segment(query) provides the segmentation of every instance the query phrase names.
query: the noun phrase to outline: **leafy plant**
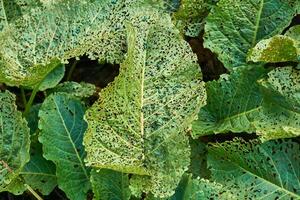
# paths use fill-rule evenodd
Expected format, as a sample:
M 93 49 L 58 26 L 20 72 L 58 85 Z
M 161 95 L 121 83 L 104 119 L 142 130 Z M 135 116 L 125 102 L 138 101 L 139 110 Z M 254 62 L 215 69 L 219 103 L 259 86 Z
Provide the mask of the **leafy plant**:
M 156 200 L 235 199 L 300 199 L 300 159 L 299 155 L 300 111 L 300 2 L 295 0 L 130 0 L 0 0 L 0 198 L 51 199 L 89 200 L 134 199 Z M 215 66 L 211 66 L 212 59 L 221 61 Z M 92 67 L 102 73 L 94 73 Z M 218 77 L 207 81 L 207 77 Z M 101 80 L 103 84 L 97 84 L 97 80 Z M 82 78 L 87 71 L 89 76 Z M 210 71 L 216 74 L 208 76 Z

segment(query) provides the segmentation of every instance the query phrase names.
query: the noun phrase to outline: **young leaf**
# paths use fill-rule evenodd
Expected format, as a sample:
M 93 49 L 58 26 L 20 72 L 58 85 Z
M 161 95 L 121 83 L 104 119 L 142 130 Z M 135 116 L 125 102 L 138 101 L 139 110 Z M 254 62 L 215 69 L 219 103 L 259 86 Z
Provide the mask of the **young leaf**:
M 5 191 L 9 191 L 13 193 L 18 193 L 19 190 L 11 186 L 18 182 L 12 183 L 18 176 L 20 172 L 24 166 L 29 160 L 29 152 L 30 144 L 29 129 L 27 126 L 26 120 L 22 118 L 22 114 L 17 109 L 15 102 L 15 96 L 9 92 L 5 91 L 0 93 L 0 139 L 1 143 L 0 148 L 0 192 Z
M 84 110 L 80 101 L 72 98 L 65 93 L 58 93 L 47 97 L 42 106 L 39 113 L 40 120 L 39 125 L 40 133 L 39 140 L 43 145 L 44 158 L 53 161 L 56 165 L 56 172 L 58 185 L 66 194 L 71 200 L 86 200 L 87 191 L 90 189 L 89 174 L 89 170 L 85 166 L 83 160 L 85 153 L 82 143 L 83 135 L 87 127 L 87 123 L 83 120 Z
M 57 185 L 56 178 L 55 170 L 55 166 L 52 162 L 45 159 L 42 155 L 42 146 L 36 140 L 36 143 L 31 145 L 31 153 L 30 151 L 31 156 L 30 160 L 25 166 L 23 170 L 20 174 L 24 179 L 25 183 L 27 184 L 35 190 L 38 190 L 41 194 L 45 195 L 49 195 L 56 186 Z
M 246 141 L 236 139 L 235 141 L 216 144 L 212 144 L 209 150 L 208 159 L 208 163 L 211 168 L 213 180 L 224 185 L 229 190 L 235 191 L 236 199 L 300 199 L 300 171 L 299 173 L 300 161 L 299 152 L 300 148 L 298 144 L 289 140 L 278 140 L 271 141 L 261 144 L 257 141 L 245 142 Z
M 218 57 L 229 70 L 232 70 L 233 68 L 245 65 L 247 53 L 249 49 L 255 46 L 257 42 L 262 39 L 271 37 L 282 32 L 285 27 L 288 26 L 291 20 L 296 13 L 296 11 L 294 7 L 298 0 L 220 0 L 216 7 L 212 11 L 207 18 L 205 28 L 205 39 L 204 46 L 209 49 L 218 54 Z
M 268 39 L 260 41 L 261 42 L 257 43 L 255 47 L 249 51 L 247 59 L 248 61 L 259 62 L 267 62 L 272 63 L 281 62 L 296 61 L 300 61 L 300 26 L 294 26 L 296 27 L 292 27 L 290 31 L 285 35 L 287 36 L 277 35 Z
M 252 123 L 253 121 L 253 117 L 257 115 L 259 109 L 262 105 L 262 95 L 259 89 L 259 85 L 257 81 L 267 75 L 267 71 L 263 68 L 256 68 L 253 70 L 237 69 L 229 75 L 227 74 L 222 75 L 220 79 L 216 81 L 211 81 L 206 84 L 207 94 L 207 105 L 200 109 L 197 120 L 193 123 L 193 137 L 217 133 L 226 133 L 230 131 L 235 133 L 244 132 L 252 133 L 256 130 Z
M 139 180 L 135 186 L 139 187 L 139 183 L 148 186 L 141 189 L 146 192 L 151 191 L 155 196 L 166 197 L 172 195 L 182 175 L 186 171 L 189 164 L 189 157 L 190 151 L 187 137 L 185 131 L 193 120 L 198 109 L 205 102 L 205 93 L 195 58 L 187 44 L 178 36 L 178 32 L 174 30 L 169 16 L 161 16 L 153 15 L 145 17 L 151 23 L 151 28 L 138 30 L 130 25 L 127 26 L 128 32 L 128 52 L 126 60 L 121 65 L 120 73 L 113 83 L 101 91 L 100 98 L 87 112 L 85 116 L 88 123 L 88 128 L 84 140 L 87 153 L 87 165 L 99 168 L 108 168 L 123 172 L 147 176 L 136 176 Z
M 93 188 L 94 196 L 94 200 L 107 200 L 116 199 L 125 200 L 129 200 L 131 196 L 131 192 L 129 188 L 129 181 L 128 174 L 125 174 L 111 170 L 105 169 L 101 169 L 98 173 L 96 170 L 92 170 L 91 175 L 91 181 Z

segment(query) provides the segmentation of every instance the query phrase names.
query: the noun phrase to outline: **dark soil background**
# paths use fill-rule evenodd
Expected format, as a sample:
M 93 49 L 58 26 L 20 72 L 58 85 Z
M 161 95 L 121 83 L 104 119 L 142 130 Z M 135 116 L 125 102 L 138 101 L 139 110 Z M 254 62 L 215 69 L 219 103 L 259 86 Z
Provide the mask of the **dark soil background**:
M 90 83 L 95 84 L 99 90 L 105 87 L 109 83 L 113 81 L 115 77 L 119 74 L 119 65 L 105 64 L 100 64 L 96 61 L 89 60 L 87 57 L 81 57 L 79 61 L 74 60 L 76 59 L 71 59 L 69 64 L 66 67 L 66 76 L 63 81 L 67 80 L 67 77 L 72 65 L 76 62 L 76 67 L 73 72 L 70 78 L 71 81 L 82 82 L 82 81 Z M 198 62 L 201 67 L 202 72 L 204 81 L 217 80 L 221 74 L 227 73 L 227 71 L 224 67 L 222 63 L 218 60 L 216 55 L 209 50 L 203 47 L 203 32 L 196 38 L 186 38 L 193 50 L 197 54 Z M 206 136 L 199 139 L 201 141 L 206 143 L 211 142 L 219 142 L 227 140 L 231 140 L 235 137 L 240 137 L 243 135 L 244 140 L 248 140 L 256 138 L 256 134 L 228 134 L 224 135 L 218 135 Z M 15 196 L 6 192 L 0 194 L 0 200 L 36 200 L 32 195 L 26 192 L 20 196 Z M 43 197 L 44 200 L 68 200 L 64 193 L 59 188 L 55 188 L 53 192 L 48 196 Z M 290 27 L 300 23 L 300 15 L 297 15 L 293 20 L 291 24 L 284 32 Z M 39 93 L 37 97 L 37 102 L 42 101 L 44 97 L 44 93 Z M 19 88 L 8 88 L 15 93 L 19 93 Z M 2 89 L 6 89 L 6 85 L 0 85 Z M 294 141 L 300 142 L 300 138 L 295 138 Z M 19 100 L 20 109 L 22 110 L 21 100 Z M 30 95 L 30 91 L 26 95 L 28 98 Z M 91 196 L 87 199 L 92 199 L 92 194 Z M 94 96 L 94 100 L 98 99 Z

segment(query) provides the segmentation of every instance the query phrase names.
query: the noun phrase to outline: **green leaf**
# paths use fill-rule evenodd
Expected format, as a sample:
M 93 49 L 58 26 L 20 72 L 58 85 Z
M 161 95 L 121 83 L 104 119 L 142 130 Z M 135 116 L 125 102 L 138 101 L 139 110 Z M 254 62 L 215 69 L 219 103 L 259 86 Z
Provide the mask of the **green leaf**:
M 58 93 L 56 92 L 63 93 L 68 93 L 68 94 L 78 98 L 87 98 L 92 96 L 96 91 L 96 89 L 95 85 L 88 83 L 83 82 L 79 83 L 75 82 L 64 82 L 58 85 L 54 88 L 48 91 L 51 93 Z
M 235 132 L 233 133 L 246 132 L 251 133 L 255 131 L 255 128 L 252 123 L 253 121 L 253 117 L 257 116 L 258 111 L 262 104 L 263 98 L 259 88 L 258 80 L 266 76 L 267 70 L 261 67 L 254 70 L 237 69 L 229 75 L 227 74 L 221 75 L 220 79 L 216 81 L 211 81 L 206 84 L 207 94 L 207 105 L 200 109 L 197 120 L 193 123 L 193 129 L 192 136 L 196 137 L 204 135 L 222 133 Z
M 260 42 L 256 44 L 256 46 L 249 51 L 247 59 L 248 61 L 259 62 L 267 62 L 272 63 L 281 62 L 296 61 L 300 61 L 300 26 L 295 26 L 285 35 L 287 36 L 277 35 L 265 40 L 261 40 Z
M 65 69 L 64 65 L 60 63 L 57 63 L 57 66 L 50 72 L 47 75 L 42 81 L 39 85 L 39 91 L 45 91 L 47 89 L 55 87 L 62 79 L 64 77 Z
M 66 194 L 71 200 L 86 200 L 87 191 L 90 189 L 89 174 L 89 170 L 85 166 L 83 160 L 85 156 L 85 152 L 82 143 L 82 138 L 87 126 L 86 122 L 83 120 L 84 110 L 80 101 L 73 98 L 64 93 L 58 94 L 48 96 L 41 107 L 39 114 L 40 119 L 39 123 L 40 135 L 39 140 L 43 145 L 43 156 L 47 159 L 53 161 L 56 165 L 56 172 L 58 185 Z
M 256 45 L 256 43 L 263 39 L 271 37 L 282 32 L 284 28 L 288 26 L 291 20 L 296 13 L 295 6 L 298 0 L 220 0 L 216 7 L 210 13 L 206 20 L 205 31 L 205 39 L 204 46 L 210 49 L 215 53 L 216 53 L 227 69 L 232 70 L 233 68 L 245 65 L 248 51 Z
M 125 174 L 111 170 L 106 169 L 102 169 L 97 172 L 96 170 L 92 170 L 91 175 L 91 181 L 93 188 L 94 196 L 94 200 L 107 200 L 116 199 L 125 200 L 129 200 L 131 195 L 131 192 L 129 188 L 129 179 L 127 174 Z
M 223 75 L 220 80 L 207 83 L 207 105 L 202 108 L 199 113 L 198 118 L 193 125 L 193 137 L 197 137 L 212 134 L 233 132 L 236 133 L 245 132 L 250 133 L 257 132 L 262 140 L 267 140 L 281 138 L 295 137 L 299 136 L 300 128 L 299 124 L 300 116 L 300 98 L 299 94 L 300 88 L 300 71 L 291 67 L 275 68 L 267 74 L 267 70 L 260 68 L 245 70 L 236 70 L 230 75 Z
M 267 140 L 276 138 L 295 137 L 300 136 L 300 123 L 299 125 L 300 117 L 300 70 L 289 67 L 284 67 L 280 68 L 277 68 L 268 73 L 268 77 L 260 81 L 262 94 L 264 99 L 263 106 L 259 109 L 260 113 L 254 124 L 256 128 L 258 133 L 262 136 L 262 139 Z
M 191 174 L 192 174 L 193 178 L 201 177 L 202 178 L 208 178 L 210 174 L 210 172 L 207 168 L 207 149 L 206 144 L 197 140 L 190 139 L 189 141 L 191 148 L 191 161 L 188 172 Z
M 29 150 L 30 146 L 29 129 L 26 122 L 22 117 L 22 113 L 17 110 L 17 106 L 15 104 L 15 96 L 9 92 L 5 91 L 0 93 L 0 139 L 1 143 L 0 148 L 0 192 L 5 191 L 10 191 L 14 193 L 18 193 L 16 188 L 12 187 L 16 183 L 12 183 L 18 176 L 20 172 L 24 166 L 29 160 Z
M 128 34 L 128 53 L 126 59 L 121 65 L 120 73 L 110 85 L 102 90 L 100 94 L 101 98 L 88 110 L 85 116 L 88 123 L 88 128 L 84 139 L 84 143 L 87 153 L 86 164 L 96 168 L 107 168 L 115 170 L 145 176 L 133 176 L 131 186 L 134 194 L 140 193 L 140 188 L 145 192 L 152 192 L 155 196 L 166 197 L 172 195 L 182 175 L 186 171 L 190 161 L 189 157 L 190 151 L 186 131 L 189 127 L 200 107 L 205 102 L 205 93 L 195 56 L 185 41 L 178 36 L 178 31 L 174 31 L 170 17 L 162 16 L 153 19 L 151 15 L 151 29 L 139 30 L 127 24 Z M 147 185 L 142 188 L 140 184 Z
M 245 141 L 237 139 L 231 142 L 226 142 L 218 144 L 212 144 L 209 150 L 208 163 L 211 168 L 213 179 L 215 181 L 222 184 L 229 191 L 233 189 L 236 193 L 237 199 L 262 199 L 266 200 L 277 199 L 300 199 L 300 172 L 299 174 L 300 161 L 299 152 L 300 148 L 298 144 L 289 140 L 278 140 L 271 141 L 261 144 L 257 141 L 245 142 Z
M 55 169 L 55 165 L 51 161 L 47 161 L 42 155 L 42 146 L 37 141 L 36 143 L 31 145 L 31 153 L 30 151 L 31 156 L 30 160 L 25 166 L 23 170 L 20 174 L 24 179 L 25 183 L 35 190 L 38 190 L 41 194 L 45 195 L 49 195 L 56 186 L 57 185 L 56 178 Z
M 30 134 L 32 135 L 38 132 L 38 122 L 39 120 L 38 115 L 41 105 L 42 104 L 36 104 L 32 106 L 31 106 L 30 110 L 27 116 L 26 117 L 26 121 L 27 119 L 28 126 L 30 129 Z

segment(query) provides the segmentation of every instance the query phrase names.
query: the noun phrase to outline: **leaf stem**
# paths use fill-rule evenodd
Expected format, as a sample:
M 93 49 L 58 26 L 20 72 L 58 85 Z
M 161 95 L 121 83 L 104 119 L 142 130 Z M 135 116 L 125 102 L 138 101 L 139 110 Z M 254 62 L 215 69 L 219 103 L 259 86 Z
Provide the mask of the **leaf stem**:
M 21 89 L 20 87 L 21 91 L 21 96 L 23 101 L 24 107 L 26 107 L 27 101 L 24 89 L 21 85 Z
M 28 184 L 24 184 L 28 191 L 38 200 L 43 200 L 43 198 L 38 195 Z
M 23 116 L 25 117 L 27 116 L 29 112 L 33 102 L 36 95 L 39 90 L 40 85 L 42 82 L 42 81 L 37 85 L 36 86 L 33 90 L 29 99 L 25 107 L 25 112 L 24 110 Z
M 74 70 L 79 61 L 77 60 L 75 60 L 72 65 L 69 71 L 67 76 L 66 81 L 69 81 L 71 78 Z

